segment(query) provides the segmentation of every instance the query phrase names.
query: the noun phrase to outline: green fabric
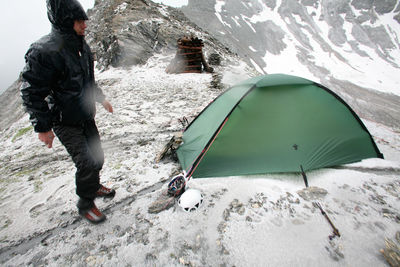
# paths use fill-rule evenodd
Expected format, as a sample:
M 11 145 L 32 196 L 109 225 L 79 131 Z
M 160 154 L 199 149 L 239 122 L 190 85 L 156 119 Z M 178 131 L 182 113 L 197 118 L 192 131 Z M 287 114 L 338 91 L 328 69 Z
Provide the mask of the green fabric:
M 185 132 L 183 136 L 184 149 L 182 145 L 179 149 L 178 156 L 181 163 L 185 169 L 191 166 L 196 158 L 207 144 L 210 139 L 227 116 L 237 102 L 249 89 L 249 85 L 240 85 L 232 88 L 219 97 L 203 111 L 201 115 L 197 117 L 195 121 Z
M 208 149 L 192 175 L 194 177 L 211 177 L 282 172 L 300 172 L 300 164 L 305 171 L 314 169 L 359 161 L 366 158 L 377 157 L 381 155 L 368 132 L 349 107 L 344 104 L 336 95 L 323 89 L 313 82 L 302 78 L 280 74 L 275 74 L 252 78 L 233 87 L 219 97 L 202 112 L 184 133 L 183 138 L 184 142 L 177 152 L 182 168 L 188 170 L 204 149 Z M 207 144 L 223 123 L 223 126 L 213 142 L 208 148 Z

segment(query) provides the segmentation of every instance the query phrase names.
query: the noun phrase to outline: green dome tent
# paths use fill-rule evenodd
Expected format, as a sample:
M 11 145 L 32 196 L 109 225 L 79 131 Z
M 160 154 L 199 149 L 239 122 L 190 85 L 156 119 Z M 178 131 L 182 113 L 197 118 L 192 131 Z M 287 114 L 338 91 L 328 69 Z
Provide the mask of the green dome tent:
M 183 169 L 188 171 L 188 175 L 195 177 L 209 177 L 230 176 L 265 173 L 298 172 L 355 162 L 368 158 L 383 157 L 365 126 L 351 108 L 336 94 L 319 84 L 303 78 L 281 74 L 271 74 L 250 79 L 236 85 L 219 96 L 200 113 L 185 130 L 183 136 L 183 143 L 177 151 L 178 158 Z

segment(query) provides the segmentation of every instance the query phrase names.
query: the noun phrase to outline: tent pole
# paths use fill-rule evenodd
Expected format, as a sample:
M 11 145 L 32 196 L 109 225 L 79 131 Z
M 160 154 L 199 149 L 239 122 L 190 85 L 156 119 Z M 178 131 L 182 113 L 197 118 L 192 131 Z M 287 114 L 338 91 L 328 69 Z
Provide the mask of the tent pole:
M 303 177 L 304 183 L 305 181 L 305 185 L 307 188 L 308 186 L 309 188 L 308 183 L 307 177 L 305 173 L 302 165 L 300 165 L 301 171 Z

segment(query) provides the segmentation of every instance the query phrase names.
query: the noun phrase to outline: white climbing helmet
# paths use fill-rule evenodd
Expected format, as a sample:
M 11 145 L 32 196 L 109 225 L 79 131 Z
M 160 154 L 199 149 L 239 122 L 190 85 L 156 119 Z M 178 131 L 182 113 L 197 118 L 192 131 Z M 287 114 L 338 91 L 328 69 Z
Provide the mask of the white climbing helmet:
M 178 201 L 178 205 L 185 211 L 187 212 L 191 212 L 197 210 L 203 202 L 203 196 L 199 190 L 195 189 L 187 189 L 181 196 Z

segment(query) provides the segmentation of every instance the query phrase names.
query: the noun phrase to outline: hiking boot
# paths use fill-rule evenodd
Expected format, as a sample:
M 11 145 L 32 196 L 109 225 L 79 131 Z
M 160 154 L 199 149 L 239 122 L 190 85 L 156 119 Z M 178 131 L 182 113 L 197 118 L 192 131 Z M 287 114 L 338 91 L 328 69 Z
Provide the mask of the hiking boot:
M 115 196 L 116 192 L 114 189 L 108 188 L 102 185 L 100 185 L 100 187 L 96 193 L 96 197 L 98 197 L 113 198 Z
M 94 224 L 97 224 L 102 222 L 106 220 L 106 216 L 97 208 L 93 201 L 93 200 L 88 199 L 80 198 L 77 205 L 79 213 L 79 214 L 90 222 Z
M 91 223 L 96 224 L 100 223 L 106 220 L 106 216 L 95 206 L 88 210 L 79 210 L 79 214 Z

